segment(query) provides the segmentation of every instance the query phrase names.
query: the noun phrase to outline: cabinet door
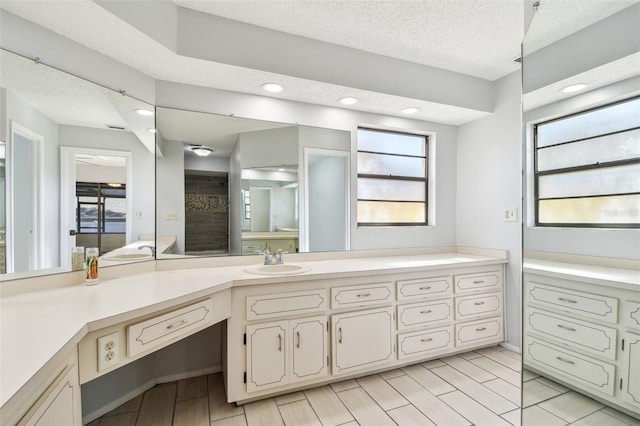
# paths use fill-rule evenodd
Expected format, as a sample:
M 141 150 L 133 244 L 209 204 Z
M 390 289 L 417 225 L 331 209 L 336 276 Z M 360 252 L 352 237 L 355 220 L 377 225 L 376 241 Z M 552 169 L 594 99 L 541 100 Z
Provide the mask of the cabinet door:
M 345 373 L 382 364 L 393 359 L 393 308 L 382 308 L 341 314 L 332 316 L 333 348 L 333 374 Z
M 640 335 L 629 333 L 624 333 L 624 348 L 623 352 L 624 362 L 622 382 L 622 399 L 626 402 L 640 409 Z
M 327 318 L 323 316 L 293 320 L 290 323 L 290 331 L 291 362 L 290 381 L 292 383 L 307 380 L 318 377 L 326 376 L 327 372 Z
M 281 385 L 288 383 L 288 376 L 287 335 L 288 321 L 281 321 L 247 326 L 247 392 L 251 392 Z
M 18 424 L 19 425 L 40 425 L 44 426 L 55 425 L 81 426 L 81 420 L 80 393 L 77 367 L 74 365 L 66 368 L 45 392 Z

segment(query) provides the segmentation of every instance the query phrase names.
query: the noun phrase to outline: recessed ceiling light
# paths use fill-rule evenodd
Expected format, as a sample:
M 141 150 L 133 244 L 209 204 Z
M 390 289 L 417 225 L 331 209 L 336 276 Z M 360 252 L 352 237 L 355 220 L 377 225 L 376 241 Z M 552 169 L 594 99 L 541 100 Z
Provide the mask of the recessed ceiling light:
M 410 107 L 402 110 L 402 113 L 407 114 L 413 114 L 419 111 L 419 109 L 415 107 Z
M 135 112 L 140 115 L 145 116 L 153 116 L 154 114 L 154 112 L 150 110 L 144 109 L 136 109 Z
M 151 133 L 155 133 L 154 134 L 156 133 L 156 129 L 152 128 L 151 128 L 147 130 Z
M 579 84 L 575 84 L 562 88 L 561 91 L 567 93 L 571 93 L 579 91 L 584 89 L 587 85 L 588 84 L 582 83 L 577 83 Z
M 276 83 L 266 83 L 262 85 L 262 87 L 263 89 L 269 92 L 275 93 L 280 92 L 283 90 L 283 86 L 280 85 Z
M 286 170 L 283 168 L 278 168 L 279 173 L 280 172 L 284 172 Z
M 339 100 L 342 104 L 349 105 L 350 105 L 354 104 L 358 102 L 358 99 L 354 97 L 344 97 Z
M 210 155 L 213 151 L 214 150 L 204 145 L 201 145 L 197 146 L 193 146 L 189 148 L 197 155 L 203 157 Z

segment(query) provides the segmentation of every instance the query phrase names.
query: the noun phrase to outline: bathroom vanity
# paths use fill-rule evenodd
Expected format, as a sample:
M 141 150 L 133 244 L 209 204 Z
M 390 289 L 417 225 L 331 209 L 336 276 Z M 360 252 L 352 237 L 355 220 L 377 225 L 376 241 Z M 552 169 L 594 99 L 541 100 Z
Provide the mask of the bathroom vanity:
M 191 259 L 180 262 L 185 269 L 157 270 L 112 279 L 90 287 L 78 283 L 2 297 L 2 406 L 0 413 L 3 424 L 82 424 L 80 385 L 226 319 L 227 323 L 223 340 L 224 364 L 228 401 L 243 402 L 327 382 L 341 380 L 504 341 L 503 294 L 504 266 L 507 260 L 505 251 L 458 248 L 457 252 L 405 251 L 390 255 L 393 251 L 341 255 L 340 261 L 330 255 L 294 255 L 286 259 L 306 268 L 303 274 L 271 276 L 246 273 L 259 257 L 246 257 L 235 261 L 236 266 L 194 267 Z

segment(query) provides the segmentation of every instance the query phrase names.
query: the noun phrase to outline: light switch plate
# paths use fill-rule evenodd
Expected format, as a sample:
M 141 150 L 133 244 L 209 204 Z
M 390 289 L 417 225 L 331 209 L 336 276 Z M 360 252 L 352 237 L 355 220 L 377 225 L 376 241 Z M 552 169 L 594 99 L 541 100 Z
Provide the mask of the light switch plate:
M 120 361 L 120 335 L 119 331 L 114 333 L 97 338 L 97 351 L 98 371 L 104 370 L 118 364 Z
M 514 209 L 505 209 L 504 212 L 504 221 L 507 222 L 513 222 L 517 221 L 517 208 L 512 208 Z

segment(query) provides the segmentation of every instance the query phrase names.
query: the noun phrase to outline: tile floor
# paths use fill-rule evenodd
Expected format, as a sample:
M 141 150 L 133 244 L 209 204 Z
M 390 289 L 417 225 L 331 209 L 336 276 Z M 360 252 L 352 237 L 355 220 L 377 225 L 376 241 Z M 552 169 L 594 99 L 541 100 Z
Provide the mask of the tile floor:
M 422 363 L 399 369 L 267 399 L 237 407 L 226 403 L 221 373 L 158 385 L 93 422 L 88 426 L 165 425 L 249 426 L 308 425 L 331 426 L 436 425 L 440 426 L 473 425 L 501 426 L 520 425 L 520 402 L 521 364 L 520 355 L 500 347 L 493 347 Z M 524 424 L 528 426 L 548 426 L 572 424 L 578 426 L 640 426 L 640 422 L 526 370 L 523 377 L 525 390 L 524 411 Z

